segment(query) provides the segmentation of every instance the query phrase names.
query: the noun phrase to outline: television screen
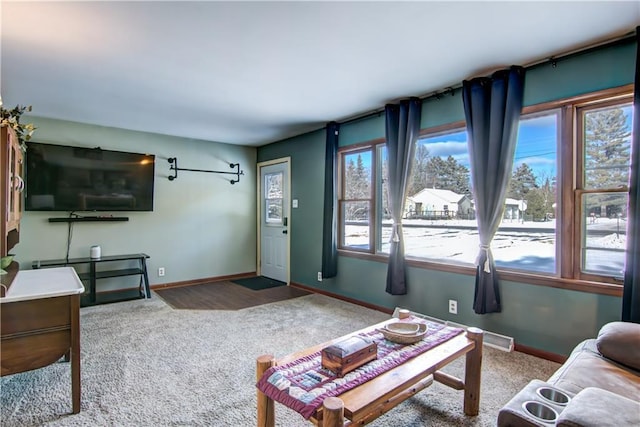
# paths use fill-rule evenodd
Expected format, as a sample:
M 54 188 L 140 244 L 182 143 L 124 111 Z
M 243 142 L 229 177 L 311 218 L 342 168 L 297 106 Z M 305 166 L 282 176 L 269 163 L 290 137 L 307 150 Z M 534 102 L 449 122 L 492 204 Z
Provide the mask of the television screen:
M 26 154 L 26 187 L 25 210 L 30 211 L 153 211 L 154 176 L 155 156 L 151 155 L 105 150 L 98 148 L 85 148 L 28 142 Z

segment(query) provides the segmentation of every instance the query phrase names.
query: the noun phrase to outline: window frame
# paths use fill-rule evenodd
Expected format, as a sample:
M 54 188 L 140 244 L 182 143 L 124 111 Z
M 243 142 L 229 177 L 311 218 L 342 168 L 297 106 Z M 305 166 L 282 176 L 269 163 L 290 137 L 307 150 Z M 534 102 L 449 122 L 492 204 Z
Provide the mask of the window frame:
M 524 107 L 522 111 L 523 116 L 540 115 L 553 110 L 558 111 L 558 147 L 557 152 L 558 162 L 556 202 L 559 206 L 556 217 L 560 221 L 556 228 L 556 258 L 560 260 L 555 273 L 549 275 L 497 267 L 501 280 L 614 296 L 622 296 L 622 282 L 617 278 L 581 272 L 580 264 L 581 220 L 581 205 L 577 203 L 577 194 L 584 194 L 584 190 L 578 188 L 578 178 L 583 173 L 580 155 L 582 150 L 578 119 L 582 110 L 598 108 L 633 102 L 634 84 L 621 86 Z M 378 236 L 381 232 L 378 223 L 381 216 L 379 212 L 382 201 L 378 199 L 377 185 L 380 181 L 381 170 L 378 171 L 377 146 L 385 143 L 384 137 L 370 141 L 339 148 L 337 162 L 341 163 L 344 153 L 370 149 L 373 155 L 372 166 L 373 196 L 372 206 L 374 210 L 370 218 L 376 221 L 370 226 L 370 247 L 368 251 L 358 251 L 339 244 L 338 251 L 341 256 L 345 256 L 380 262 L 388 262 L 388 254 L 378 252 Z M 475 275 L 476 267 L 438 261 L 414 257 L 406 257 L 406 264 L 413 267 L 467 275 Z M 420 130 L 419 139 L 467 129 L 465 121 L 458 121 Z M 338 179 L 341 184 L 338 200 L 339 205 L 344 189 L 343 170 L 342 165 L 339 170 Z M 340 243 L 344 236 L 342 218 L 339 218 Z M 624 192 L 626 188 L 617 191 Z
M 378 174 L 377 167 L 377 153 L 376 144 L 368 143 L 352 145 L 338 150 L 338 188 L 339 190 L 337 199 L 338 207 L 338 249 L 343 251 L 370 254 L 375 254 L 377 250 L 376 246 L 377 236 L 377 226 L 376 228 L 378 206 L 377 197 L 377 178 Z M 371 168 L 370 191 L 370 197 L 365 199 L 349 199 L 345 198 L 345 177 L 346 165 L 345 156 L 366 152 L 371 152 Z M 369 240 L 368 249 L 363 249 L 352 246 L 347 246 L 345 240 L 345 221 L 343 215 L 343 207 L 346 202 L 368 202 L 370 207 L 369 222 Z M 379 145 L 383 140 L 377 140 Z
M 582 241 L 583 237 L 582 221 L 583 215 L 582 208 L 585 195 L 605 193 L 628 194 L 629 189 L 628 183 L 618 188 L 585 188 L 584 178 L 585 174 L 585 166 L 584 162 L 585 148 L 584 121 L 584 115 L 590 111 L 629 104 L 633 105 L 633 93 L 623 94 L 602 99 L 595 99 L 582 103 L 574 104 L 575 124 L 575 177 L 573 195 L 573 204 L 574 212 L 573 221 L 575 237 L 572 242 L 574 276 L 579 280 L 585 280 L 617 284 L 621 284 L 620 278 L 586 272 L 582 271 Z

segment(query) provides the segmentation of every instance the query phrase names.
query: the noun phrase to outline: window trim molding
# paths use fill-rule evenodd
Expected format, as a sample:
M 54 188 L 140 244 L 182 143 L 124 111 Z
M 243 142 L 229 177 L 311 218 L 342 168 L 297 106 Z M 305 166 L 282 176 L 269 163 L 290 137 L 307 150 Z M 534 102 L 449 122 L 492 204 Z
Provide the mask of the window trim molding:
M 618 297 L 622 297 L 622 284 L 617 284 L 607 283 L 585 280 L 562 278 L 554 276 L 546 276 L 523 272 L 516 272 L 497 268 L 500 280 L 539 286 Z M 476 268 L 458 265 L 418 260 L 414 258 L 406 258 L 406 266 L 422 269 L 439 271 L 475 277 L 476 272 Z M 339 256 L 369 261 L 384 263 L 388 263 L 388 256 L 381 254 L 375 254 L 345 250 L 338 250 Z

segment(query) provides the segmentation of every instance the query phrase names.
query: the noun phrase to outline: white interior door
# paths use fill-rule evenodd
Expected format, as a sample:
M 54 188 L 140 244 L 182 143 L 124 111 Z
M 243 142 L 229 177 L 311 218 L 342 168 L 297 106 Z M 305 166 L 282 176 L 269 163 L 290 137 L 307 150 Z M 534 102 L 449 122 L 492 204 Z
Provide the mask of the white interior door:
M 273 279 L 288 283 L 289 263 L 289 255 L 288 251 L 289 243 L 288 229 L 289 215 L 289 161 L 260 166 L 260 200 L 260 275 Z

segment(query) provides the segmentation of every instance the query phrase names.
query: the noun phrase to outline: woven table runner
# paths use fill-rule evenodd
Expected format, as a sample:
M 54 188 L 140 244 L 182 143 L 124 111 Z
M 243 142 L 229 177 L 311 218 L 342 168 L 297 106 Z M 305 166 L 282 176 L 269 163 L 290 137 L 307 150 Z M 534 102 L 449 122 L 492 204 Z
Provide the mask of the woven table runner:
M 462 329 L 424 321 L 413 317 L 410 321 L 424 323 L 428 326 L 428 332 L 422 340 L 414 344 L 408 345 L 394 343 L 385 339 L 381 332 L 375 331 L 357 334 L 376 342 L 378 358 L 350 372 L 343 377 L 339 377 L 331 371 L 323 368 L 321 364 L 321 350 L 284 365 L 271 367 L 265 372 L 256 385 L 260 391 L 270 398 L 300 413 L 305 419 L 309 419 L 322 404 L 325 398 L 339 395 L 362 384 L 420 354 L 425 352 L 463 332 Z

